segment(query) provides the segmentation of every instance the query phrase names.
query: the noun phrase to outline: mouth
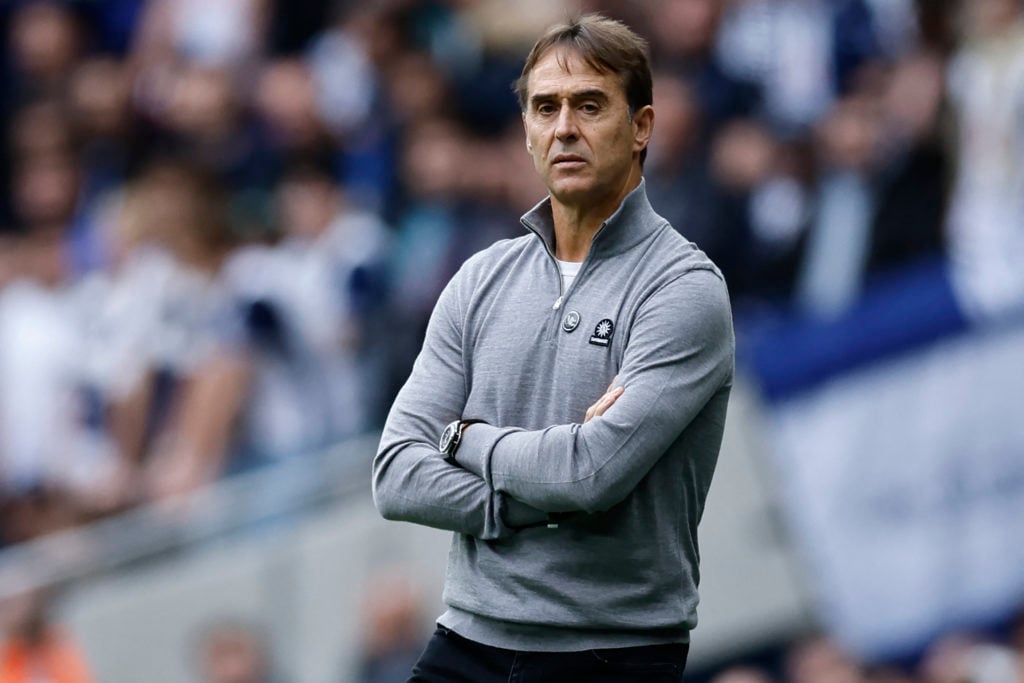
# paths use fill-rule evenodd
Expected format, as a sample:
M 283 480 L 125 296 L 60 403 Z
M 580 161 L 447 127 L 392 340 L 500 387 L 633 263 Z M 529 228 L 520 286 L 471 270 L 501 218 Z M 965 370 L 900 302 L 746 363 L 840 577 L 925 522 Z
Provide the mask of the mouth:
M 552 165 L 557 167 L 566 168 L 570 168 L 582 166 L 587 162 L 582 156 L 571 154 L 558 154 L 552 160 Z

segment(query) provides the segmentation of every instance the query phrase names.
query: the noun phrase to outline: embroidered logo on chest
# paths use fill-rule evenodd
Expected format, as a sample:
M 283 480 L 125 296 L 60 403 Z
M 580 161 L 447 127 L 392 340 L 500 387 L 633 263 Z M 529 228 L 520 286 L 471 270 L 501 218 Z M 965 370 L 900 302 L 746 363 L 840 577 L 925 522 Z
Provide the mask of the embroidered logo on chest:
M 576 311 L 570 311 L 563 320 L 562 325 L 562 329 L 567 333 L 573 332 L 579 324 L 581 320 L 580 314 Z
M 614 324 L 612 320 L 606 318 L 598 322 L 592 335 L 589 340 L 590 344 L 606 347 L 610 345 L 611 338 L 614 331 Z

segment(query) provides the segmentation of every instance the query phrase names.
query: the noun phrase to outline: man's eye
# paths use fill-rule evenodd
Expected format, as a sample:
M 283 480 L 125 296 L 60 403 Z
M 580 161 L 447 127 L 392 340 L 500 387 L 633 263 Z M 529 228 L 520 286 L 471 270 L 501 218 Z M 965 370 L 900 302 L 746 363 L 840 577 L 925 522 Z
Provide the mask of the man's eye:
M 586 103 L 581 106 L 582 111 L 587 114 L 596 114 L 599 110 L 599 106 L 595 103 Z
M 544 115 L 548 115 L 554 112 L 555 110 L 554 106 L 549 104 L 545 104 L 538 106 L 537 110 L 539 114 Z

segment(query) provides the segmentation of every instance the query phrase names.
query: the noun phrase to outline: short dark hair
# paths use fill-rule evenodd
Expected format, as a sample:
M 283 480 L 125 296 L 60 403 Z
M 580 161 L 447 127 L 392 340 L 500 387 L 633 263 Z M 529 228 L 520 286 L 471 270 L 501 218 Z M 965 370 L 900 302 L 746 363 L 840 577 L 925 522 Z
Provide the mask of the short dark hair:
M 527 109 L 529 75 L 540 59 L 552 48 L 565 47 L 574 51 L 591 67 L 600 73 L 611 73 L 620 77 L 625 93 L 631 117 L 638 109 L 653 104 L 653 83 L 648 42 L 623 23 L 596 13 L 590 13 L 550 27 L 536 42 L 527 57 L 521 75 L 513 84 L 522 112 Z M 641 152 L 641 163 L 646 155 L 646 149 Z

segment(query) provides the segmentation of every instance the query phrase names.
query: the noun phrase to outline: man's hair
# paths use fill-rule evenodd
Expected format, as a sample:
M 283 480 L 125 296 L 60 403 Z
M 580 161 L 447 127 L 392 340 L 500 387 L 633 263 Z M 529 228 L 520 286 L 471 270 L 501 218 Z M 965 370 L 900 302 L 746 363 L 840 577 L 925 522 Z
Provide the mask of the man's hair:
M 653 82 L 647 41 L 621 22 L 596 13 L 590 13 L 550 27 L 536 42 L 527 57 L 521 75 L 513 85 L 523 112 L 527 109 L 529 75 L 540 59 L 552 48 L 564 47 L 578 54 L 583 61 L 598 72 L 615 74 L 620 78 L 625 92 L 630 118 L 639 109 L 653 103 Z M 646 149 L 641 152 L 641 164 L 646 156 Z

